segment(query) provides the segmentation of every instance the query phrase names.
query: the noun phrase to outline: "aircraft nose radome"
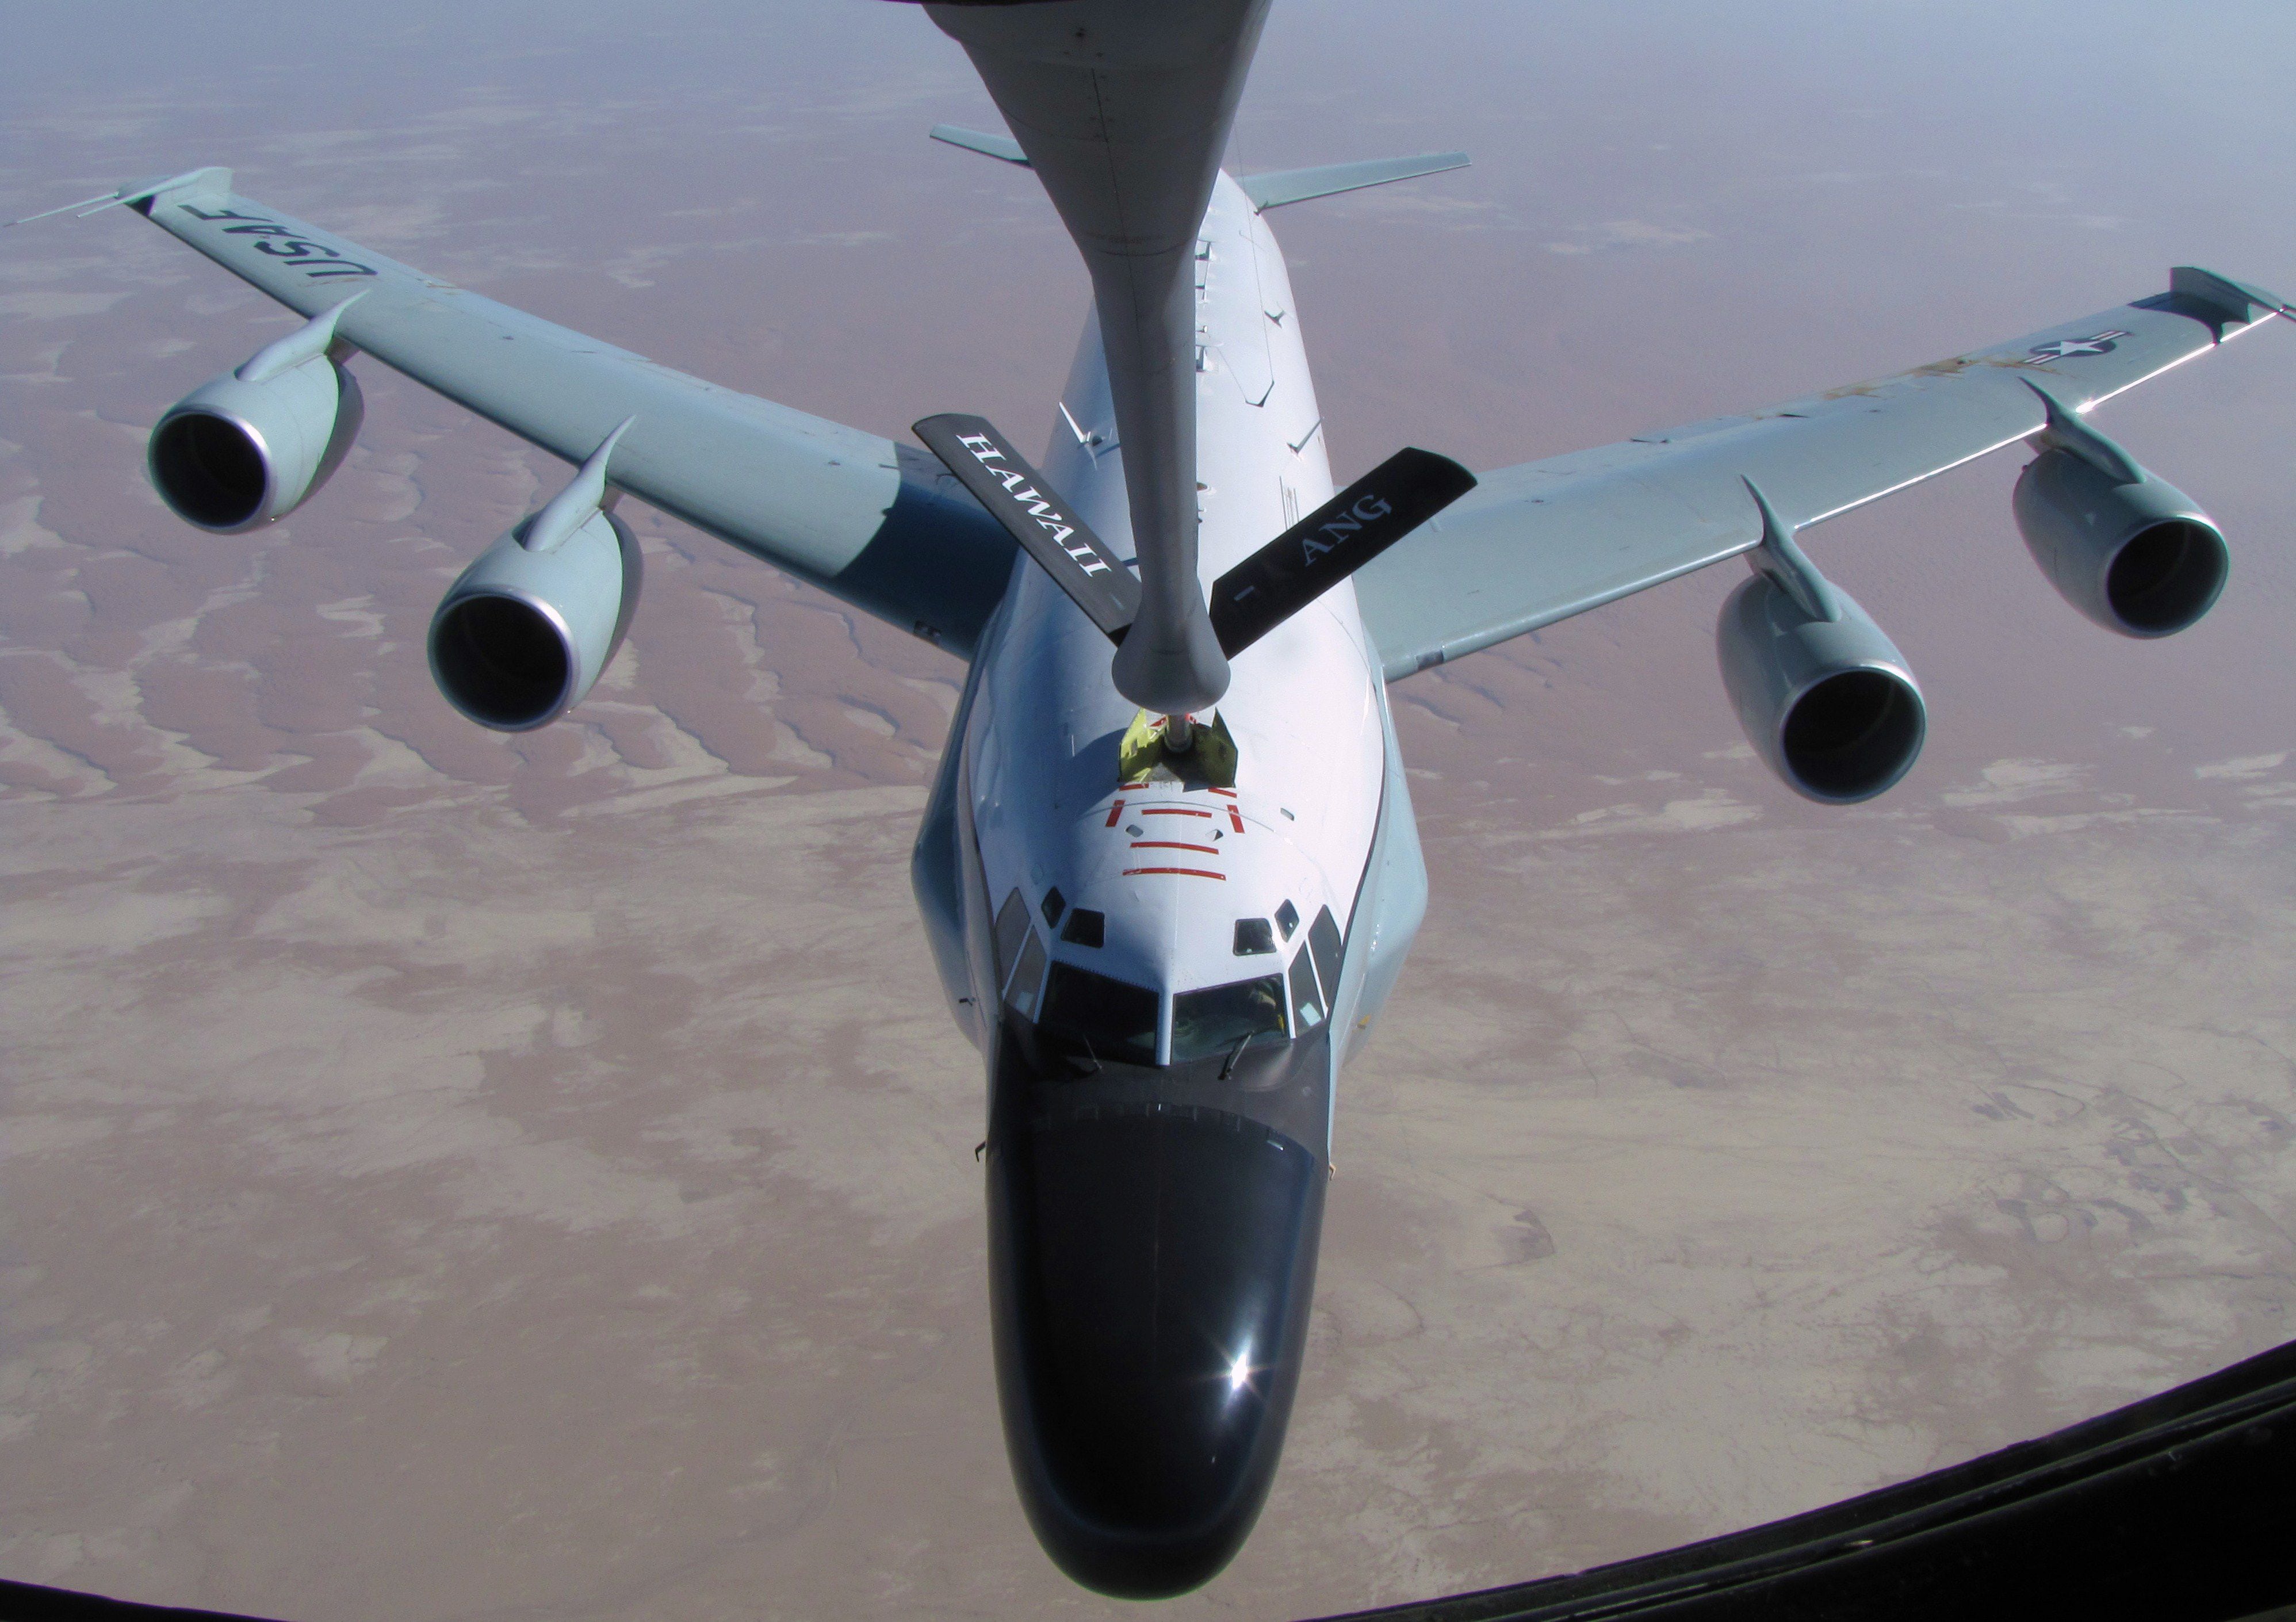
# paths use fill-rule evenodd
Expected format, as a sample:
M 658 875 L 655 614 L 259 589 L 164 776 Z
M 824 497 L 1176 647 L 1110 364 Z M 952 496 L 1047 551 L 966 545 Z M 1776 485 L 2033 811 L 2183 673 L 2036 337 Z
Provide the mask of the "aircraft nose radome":
M 999 1143 L 991 1184 L 992 1295 L 1006 1435 L 1017 1480 L 1040 1543 L 1070 1577 L 1123 1598 L 1166 1597 L 1198 1586 L 1222 1569 L 1247 1536 L 1271 1485 L 1297 1380 L 1312 1288 L 1325 1176 L 1316 1154 L 1260 1124 L 1212 1110 L 1152 1104 L 1014 1129 Z

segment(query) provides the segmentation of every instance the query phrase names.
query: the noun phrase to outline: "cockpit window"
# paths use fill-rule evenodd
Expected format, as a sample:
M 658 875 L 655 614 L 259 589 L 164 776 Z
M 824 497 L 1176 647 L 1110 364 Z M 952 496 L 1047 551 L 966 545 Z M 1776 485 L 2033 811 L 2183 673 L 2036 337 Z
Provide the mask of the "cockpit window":
M 1019 889 L 1015 889 L 1008 896 L 996 914 L 993 932 L 999 986 L 1008 979 L 1029 929 L 1027 906 Z
M 1087 1042 L 1094 1057 L 1141 1065 L 1154 1065 L 1156 1057 L 1159 994 L 1066 963 L 1054 963 L 1046 987 L 1039 1029 L 1045 1034 Z
M 1319 993 L 1312 965 L 1310 950 L 1304 946 L 1296 955 L 1290 969 L 1289 978 L 1299 1028 L 1302 1034 L 1313 1029 L 1324 1020 L 1325 1012 Z
M 1287 899 L 1281 904 L 1275 915 L 1275 921 L 1279 928 L 1285 941 L 1291 940 L 1299 927 L 1300 916 L 1297 908 L 1291 900 Z
M 1065 899 L 1056 886 L 1048 889 L 1042 901 L 1041 909 L 1048 928 L 1058 924 L 1065 906 Z
M 1283 977 L 1274 975 L 1183 994 L 1174 1000 L 1172 1061 L 1176 1064 L 1232 1052 L 1248 1039 L 1264 1045 L 1270 1037 L 1280 1043 L 1287 1034 Z
M 1071 911 L 1061 934 L 1062 941 L 1098 949 L 1105 944 L 1105 913 L 1098 910 L 1078 907 Z
M 1007 1003 L 1024 1018 L 1035 1018 L 1046 955 L 1040 938 L 1033 929 L 1029 929 L 1021 954 L 1006 995 Z
M 1340 984 L 1344 942 L 1330 908 L 1326 906 L 1320 911 L 1308 931 L 1309 946 L 1313 952 L 1316 970 L 1328 996 L 1335 1000 Z
M 1265 918 L 1236 919 L 1234 930 L 1234 954 L 1240 956 L 1274 953 L 1276 949 L 1270 921 Z

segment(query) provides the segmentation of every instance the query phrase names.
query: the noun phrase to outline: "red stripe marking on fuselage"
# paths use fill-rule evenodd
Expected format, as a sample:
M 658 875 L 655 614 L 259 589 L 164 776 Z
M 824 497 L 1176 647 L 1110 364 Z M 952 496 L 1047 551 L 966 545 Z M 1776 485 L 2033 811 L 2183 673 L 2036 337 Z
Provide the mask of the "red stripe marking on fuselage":
M 1207 810 L 1185 807 L 1150 807 L 1144 810 L 1141 814 L 1146 815 L 1177 815 L 1209 818 L 1213 814 Z
M 1208 855 L 1217 856 L 1220 853 L 1216 848 L 1178 841 L 1152 841 L 1140 840 L 1132 842 L 1131 848 L 1170 848 L 1185 850 Z
M 1117 826 L 1124 808 L 1125 801 L 1122 798 L 1119 798 L 1114 802 L 1108 815 L 1104 826 L 1111 828 Z
M 1236 791 L 1232 790 L 1214 787 L 1210 790 L 1210 793 L 1232 799 L 1236 799 Z
M 1173 866 L 1158 866 L 1123 870 L 1122 876 L 1164 874 L 1198 877 L 1224 881 L 1225 875 L 1218 872 Z
M 1246 831 L 1238 808 L 1231 805 L 1227 809 L 1234 831 L 1242 834 Z

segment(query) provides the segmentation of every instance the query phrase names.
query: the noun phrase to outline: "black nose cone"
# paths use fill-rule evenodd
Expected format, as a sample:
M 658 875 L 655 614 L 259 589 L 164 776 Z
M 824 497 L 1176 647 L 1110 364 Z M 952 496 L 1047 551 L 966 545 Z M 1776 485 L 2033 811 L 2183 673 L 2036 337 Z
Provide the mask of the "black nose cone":
M 1211 1108 L 1152 1103 L 1106 1108 L 1080 1117 L 1016 1127 L 997 1146 L 990 1184 L 992 1299 L 1006 1435 L 1021 1495 L 1045 1549 L 1076 1581 L 1112 1595 L 1164 1597 L 1198 1586 L 1223 1568 L 1247 1536 L 1271 1485 L 1301 1361 L 1325 1180 L 1318 1156 L 1277 1130 Z

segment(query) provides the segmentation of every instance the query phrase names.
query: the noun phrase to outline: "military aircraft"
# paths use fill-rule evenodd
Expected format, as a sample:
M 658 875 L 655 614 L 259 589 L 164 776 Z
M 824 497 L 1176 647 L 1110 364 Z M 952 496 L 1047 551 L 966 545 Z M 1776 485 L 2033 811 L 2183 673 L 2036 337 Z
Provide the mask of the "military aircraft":
M 2224 588 L 2228 553 L 2212 520 L 2087 421 L 2099 402 L 2292 307 L 2261 288 L 2190 266 L 2135 302 L 1874 381 L 1478 477 L 1414 448 L 1336 490 L 1284 261 L 1266 220 L 1275 208 L 1464 164 L 1458 153 L 1236 177 L 1218 167 L 1268 0 L 995 0 L 923 8 L 972 57 L 1012 134 L 932 133 L 1036 174 L 1084 256 L 1095 296 L 1039 470 L 991 423 L 954 414 L 919 422 L 920 450 L 707 383 L 447 284 L 234 193 L 229 171 L 208 167 L 85 201 L 127 206 L 308 320 L 167 411 L 150 437 L 150 476 L 178 516 L 219 534 L 253 529 L 297 509 L 342 461 L 364 414 L 350 361 L 370 356 L 576 466 L 562 491 L 484 551 L 445 594 L 428 636 L 437 685 L 474 723 L 511 733 L 547 725 L 579 704 L 627 634 L 639 597 L 640 555 L 616 503 L 641 500 L 953 652 L 970 667 L 913 856 L 914 886 L 951 1012 L 987 1061 L 989 1289 L 1004 1428 L 1020 1495 L 1045 1549 L 1077 1581 L 1116 1595 L 1167 1596 L 1207 1581 L 1242 1545 L 1269 1489 L 1300 1372 L 1329 1166 L 1334 1083 L 1392 990 L 1425 907 L 1426 880 L 1386 688 L 1416 672 L 1734 556 L 1751 564 L 1718 624 L 1723 680 L 1760 757 L 1799 793 L 1844 805 L 1882 794 L 1913 765 L 1926 728 L 1920 687 L 1895 645 L 1800 548 L 1808 527 L 1993 450 L 2029 446 L 2013 516 L 2038 566 L 2073 607 L 2110 631 L 2149 639 L 2193 625 Z

